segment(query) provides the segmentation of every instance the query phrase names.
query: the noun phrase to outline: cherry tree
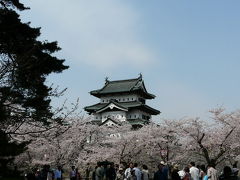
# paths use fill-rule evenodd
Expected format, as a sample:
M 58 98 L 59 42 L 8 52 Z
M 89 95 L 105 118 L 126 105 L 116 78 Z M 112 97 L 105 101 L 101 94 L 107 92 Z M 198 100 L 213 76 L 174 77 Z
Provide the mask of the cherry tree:
M 162 160 L 169 163 L 177 163 L 188 162 L 194 160 L 199 162 L 208 163 L 212 162 L 218 164 L 224 161 L 234 162 L 239 156 L 239 143 L 240 131 L 239 120 L 240 114 L 238 110 L 231 113 L 227 113 L 222 109 L 215 109 L 211 111 L 213 122 L 202 121 L 198 118 L 186 118 L 178 120 L 162 120 L 159 124 L 151 123 L 133 131 L 129 123 L 124 123 L 114 124 L 110 126 L 104 124 L 100 126 L 92 123 L 91 118 L 76 118 L 68 119 L 69 123 L 40 134 L 31 134 L 20 137 L 31 141 L 25 154 L 18 158 L 18 162 L 24 164 L 23 162 L 33 165 L 49 163 L 53 165 L 63 165 L 67 166 L 76 165 L 80 165 L 85 168 L 88 164 L 94 165 L 98 161 L 103 161 L 107 160 L 117 163 L 122 163 L 137 162 L 141 164 L 146 163 L 151 167 L 155 166 Z
M 25 134 L 24 139 L 28 138 L 32 142 L 28 145 L 28 149 L 26 153 L 22 155 L 22 159 L 29 164 L 33 165 L 37 164 L 41 164 L 50 163 L 57 165 L 74 164 L 80 153 L 83 151 L 84 147 L 87 143 L 87 138 L 89 134 L 98 126 L 90 124 L 88 119 L 80 118 L 73 118 L 69 119 L 69 123 L 58 127 L 40 134 L 31 134 L 27 136 Z
M 182 137 L 181 140 L 186 150 L 187 156 L 191 158 L 194 157 L 199 157 L 199 160 L 206 161 L 204 162 L 218 164 L 226 160 L 230 161 L 238 156 L 237 151 L 238 153 L 239 141 L 238 142 L 239 134 L 239 127 L 240 115 L 239 111 L 235 111 L 230 113 L 225 113 L 224 109 L 219 108 L 209 111 L 212 115 L 213 122 L 206 122 L 201 120 L 198 118 L 183 119 L 184 123 L 180 126 L 178 126 L 177 130 Z

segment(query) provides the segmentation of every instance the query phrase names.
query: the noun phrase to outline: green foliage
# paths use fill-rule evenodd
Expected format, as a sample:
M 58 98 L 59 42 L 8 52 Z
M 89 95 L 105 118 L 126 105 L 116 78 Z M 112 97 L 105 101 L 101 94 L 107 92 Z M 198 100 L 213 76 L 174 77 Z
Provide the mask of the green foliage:
M 49 107 L 50 101 L 49 96 L 51 89 L 44 84 L 47 75 L 53 72 L 60 72 L 68 67 L 63 65 L 64 60 L 60 60 L 52 55 L 51 54 L 59 50 L 56 42 L 41 42 L 36 40 L 40 34 L 40 28 L 32 28 L 27 24 L 22 23 L 19 18 L 19 15 L 14 11 L 6 9 L 0 9 L 0 43 L 1 65 L 1 84 L 0 91 L 3 98 L 0 102 L 11 102 L 11 104 L 20 105 L 21 109 L 24 113 L 14 115 L 13 121 L 19 120 L 19 118 L 30 117 L 37 121 L 41 121 L 47 123 L 49 118 L 51 118 L 52 114 Z M 12 112 L 12 109 L 7 109 L 5 108 L 0 111 L 8 111 Z
M 54 94 L 52 88 L 47 86 L 45 83 L 47 75 L 54 73 L 59 73 L 68 68 L 68 66 L 63 65 L 64 61 L 52 55 L 54 53 L 60 50 L 56 42 L 39 41 L 38 38 L 40 35 L 40 28 L 34 28 L 30 27 L 30 23 L 23 23 L 15 10 L 22 10 L 29 9 L 17 0 L 0 0 L 0 148 L 0 167 L 5 167 L 8 163 L 12 161 L 15 156 L 25 151 L 27 143 L 19 143 L 15 142 L 10 138 L 20 126 L 26 123 L 31 123 L 31 125 L 35 123 L 41 124 L 41 126 L 47 126 L 54 121 L 53 116 L 54 115 L 50 106 L 51 98 Z M 9 131 L 9 127 L 15 127 L 15 131 Z M 60 118 L 55 118 L 58 123 Z
M 18 155 L 26 150 L 26 144 L 27 146 L 28 142 L 17 143 L 17 142 L 11 140 L 8 135 L 4 132 L 0 130 L 0 148 L 1 146 L 0 155 L 0 176 L 5 175 L 14 175 L 10 173 L 13 172 L 9 170 L 7 165 L 13 161 L 14 157 L 14 156 Z M 13 174 L 16 175 L 17 173 Z
M 29 8 L 26 8 L 23 4 L 18 1 L 20 0 L 1 0 L 0 3 L 1 6 L 5 8 L 10 8 L 8 7 L 13 8 L 17 8 L 19 10 L 24 10 Z

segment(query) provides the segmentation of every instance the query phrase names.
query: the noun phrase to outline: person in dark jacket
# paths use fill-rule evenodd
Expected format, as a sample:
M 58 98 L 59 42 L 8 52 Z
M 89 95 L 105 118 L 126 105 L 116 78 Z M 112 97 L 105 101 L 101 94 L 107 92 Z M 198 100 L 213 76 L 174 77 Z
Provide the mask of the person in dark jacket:
M 178 165 L 175 165 L 172 170 L 171 175 L 171 179 L 174 180 L 181 180 L 181 179 L 178 173 L 179 171 L 178 167 L 179 169 Z
M 219 177 L 219 180 L 238 180 L 239 179 L 236 175 L 232 173 L 232 170 L 229 166 L 225 166 L 223 170 L 223 174 Z
M 107 169 L 106 174 L 108 180 L 115 180 L 116 178 L 116 170 L 114 166 L 114 163 L 111 163 L 109 168 Z
M 43 168 L 40 173 L 40 179 L 43 180 L 47 180 L 48 173 L 50 169 L 50 166 L 48 165 L 44 165 Z
M 165 180 L 165 176 L 163 172 L 163 164 L 159 164 L 158 167 L 158 171 L 154 173 L 154 180 Z

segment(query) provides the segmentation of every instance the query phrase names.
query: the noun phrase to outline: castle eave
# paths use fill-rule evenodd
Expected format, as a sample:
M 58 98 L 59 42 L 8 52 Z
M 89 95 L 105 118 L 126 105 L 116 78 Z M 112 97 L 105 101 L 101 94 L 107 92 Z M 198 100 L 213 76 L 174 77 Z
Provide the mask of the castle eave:
M 107 109 L 110 104 L 113 103 L 121 110 L 126 111 L 130 109 L 139 109 L 145 112 L 147 112 L 153 115 L 157 115 L 161 113 L 161 112 L 147 105 L 137 101 L 133 101 L 135 102 L 116 102 L 104 103 L 100 103 L 90 106 L 85 107 L 84 110 L 90 113 L 99 112 L 99 111 Z

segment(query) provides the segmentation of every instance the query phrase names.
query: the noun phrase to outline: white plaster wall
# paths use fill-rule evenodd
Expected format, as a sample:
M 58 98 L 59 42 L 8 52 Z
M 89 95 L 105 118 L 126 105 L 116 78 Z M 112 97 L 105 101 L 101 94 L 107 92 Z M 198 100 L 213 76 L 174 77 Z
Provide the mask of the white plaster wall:
M 95 113 L 93 114 L 94 120 L 101 120 L 102 119 L 101 114 Z
M 150 116 L 150 120 L 151 119 L 151 115 L 148 113 L 144 112 L 140 110 L 132 110 L 128 112 L 127 113 L 127 119 L 131 119 L 140 118 L 141 120 L 142 116 L 143 115 Z M 131 118 L 130 116 L 131 114 Z
M 141 118 L 141 111 L 139 110 L 132 110 L 128 112 L 127 113 L 127 119 L 132 119 Z M 130 116 L 131 116 L 131 117 L 130 118 Z
M 150 114 L 140 110 L 132 110 L 127 112 L 123 111 L 112 111 L 100 113 L 95 113 L 94 115 L 94 119 L 103 122 L 109 117 L 114 118 L 112 119 L 116 119 L 120 121 L 126 121 L 126 119 L 134 119 L 138 118 L 142 119 L 142 115 L 149 116 L 150 116 L 150 120 L 151 119 L 151 115 Z M 130 116 L 131 114 L 131 118 Z
M 109 117 L 114 118 L 112 119 L 116 119 L 120 121 L 126 121 L 126 112 L 124 111 L 108 111 L 110 112 L 105 112 L 97 114 L 97 112 L 94 116 L 96 120 L 101 120 L 103 122 Z
M 110 101 L 111 99 L 115 99 L 120 102 L 124 102 L 135 101 L 141 96 L 134 94 L 132 95 L 122 95 L 106 96 L 101 98 L 100 101 L 102 103 L 106 103 Z

